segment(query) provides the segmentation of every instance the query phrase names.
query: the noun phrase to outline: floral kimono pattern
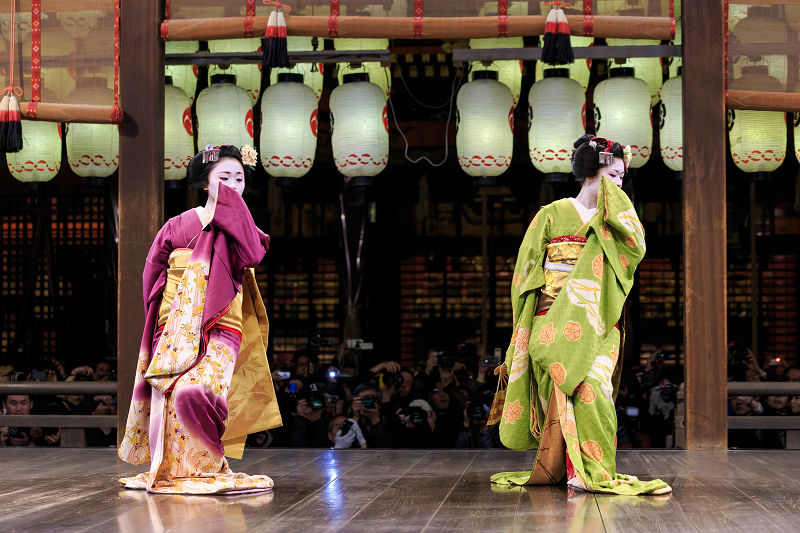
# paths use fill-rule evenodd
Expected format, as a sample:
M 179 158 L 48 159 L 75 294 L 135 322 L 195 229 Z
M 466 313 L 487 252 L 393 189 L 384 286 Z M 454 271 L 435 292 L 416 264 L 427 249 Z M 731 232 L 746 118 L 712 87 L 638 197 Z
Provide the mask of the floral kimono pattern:
M 646 482 L 616 472 L 616 437 L 617 423 L 614 399 L 619 379 L 621 338 L 617 325 L 626 298 L 632 286 L 635 269 L 645 254 L 644 230 L 629 199 L 621 190 L 602 177 L 597 211 L 588 221 L 581 220 L 571 200 L 560 200 L 542 208 L 533 220 L 522 243 L 511 289 L 514 318 L 514 332 L 506 356 L 509 379 L 500 427 L 501 441 L 509 448 L 519 450 L 538 448 L 537 458 L 532 472 L 506 472 L 492 476 L 492 481 L 501 484 L 549 484 L 559 482 L 566 473 L 571 487 L 589 491 L 632 495 L 668 491 L 668 486 L 660 480 Z M 583 250 L 547 314 L 536 314 L 537 300 L 545 282 L 544 265 L 547 244 L 554 238 L 573 235 L 586 236 Z

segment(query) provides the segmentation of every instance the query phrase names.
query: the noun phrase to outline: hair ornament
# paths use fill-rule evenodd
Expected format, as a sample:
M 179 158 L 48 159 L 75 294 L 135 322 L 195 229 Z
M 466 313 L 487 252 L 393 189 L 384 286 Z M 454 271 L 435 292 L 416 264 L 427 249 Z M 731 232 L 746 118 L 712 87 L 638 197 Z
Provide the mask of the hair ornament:
M 219 154 L 220 152 L 219 147 L 215 147 L 209 144 L 210 145 L 206 145 L 205 149 L 201 152 L 202 156 L 202 162 L 205 163 L 211 162 L 215 162 L 219 160 Z
M 595 150 L 596 150 L 597 146 L 597 142 L 593 140 L 589 142 L 589 146 Z
M 246 144 L 240 148 L 240 150 L 242 157 L 242 163 L 247 166 L 253 169 L 257 163 L 258 152 L 252 147 L 248 144 Z
M 632 160 L 632 151 L 630 145 L 626 145 L 623 150 L 625 164 L 626 168 L 631 162 Z

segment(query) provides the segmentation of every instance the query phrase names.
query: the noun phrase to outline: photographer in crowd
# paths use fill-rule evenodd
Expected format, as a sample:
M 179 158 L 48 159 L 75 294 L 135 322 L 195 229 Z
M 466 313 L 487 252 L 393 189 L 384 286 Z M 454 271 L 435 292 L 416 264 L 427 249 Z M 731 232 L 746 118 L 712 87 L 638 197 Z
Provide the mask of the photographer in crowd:
M 0 427 L 0 446 L 15 446 L 20 447 L 43 446 L 58 446 L 60 439 L 60 428 L 55 428 L 51 431 L 46 431 L 39 427 L 12 427 Z M 10 416 L 23 416 L 30 415 L 33 407 L 33 402 L 29 395 L 4 395 L 1 400 L 3 413 Z
M 382 408 L 382 398 L 379 389 L 370 383 L 363 383 L 355 388 L 353 395 L 352 414 L 351 418 L 356 421 L 366 441 L 367 446 L 371 448 L 387 448 L 394 447 L 393 432 L 390 426 L 393 420 L 387 420 Z

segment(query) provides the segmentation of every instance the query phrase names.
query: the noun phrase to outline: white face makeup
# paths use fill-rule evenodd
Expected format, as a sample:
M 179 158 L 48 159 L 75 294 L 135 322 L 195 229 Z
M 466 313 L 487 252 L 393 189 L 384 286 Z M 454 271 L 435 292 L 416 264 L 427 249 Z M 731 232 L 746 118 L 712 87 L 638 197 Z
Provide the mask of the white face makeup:
M 224 158 L 219 161 L 209 175 L 209 182 L 207 188 L 210 198 L 216 198 L 218 189 L 220 185 L 229 187 L 233 189 L 241 196 L 245 188 L 245 181 L 243 167 L 237 160 L 229 158 Z
M 601 168 L 595 177 L 598 178 L 603 175 L 614 184 L 621 188 L 625 170 L 624 162 L 618 158 L 614 158 L 612 163 L 609 165 Z

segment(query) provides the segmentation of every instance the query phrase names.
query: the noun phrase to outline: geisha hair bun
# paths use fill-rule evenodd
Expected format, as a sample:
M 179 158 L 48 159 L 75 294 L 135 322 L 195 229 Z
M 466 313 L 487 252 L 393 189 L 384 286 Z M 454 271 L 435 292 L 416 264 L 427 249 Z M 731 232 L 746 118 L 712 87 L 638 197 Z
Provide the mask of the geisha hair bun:
M 207 186 L 209 175 L 216 165 L 224 159 L 234 159 L 241 164 L 244 170 L 246 185 L 250 179 L 250 173 L 249 168 L 242 164 L 242 156 L 240 150 L 236 146 L 225 144 L 220 146 L 219 161 L 203 163 L 202 152 L 194 156 L 189 163 L 187 170 L 187 184 L 189 188 L 201 189 Z
M 582 184 L 587 177 L 593 177 L 597 174 L 599 170 L 605 166 L 600 163 L 598 154 L 608 148 L 607 141 L 590 134 L 586 134 L 576 140 L 573 144 L 574 149 L 571 161 L 572 171 L 577 181 Z M 616 142 L 612 143 L 611 150 L 614 158 L 624 159 L 623 146 Z M 592 146 L 590 142 L 595 139 L 596 146 Z

